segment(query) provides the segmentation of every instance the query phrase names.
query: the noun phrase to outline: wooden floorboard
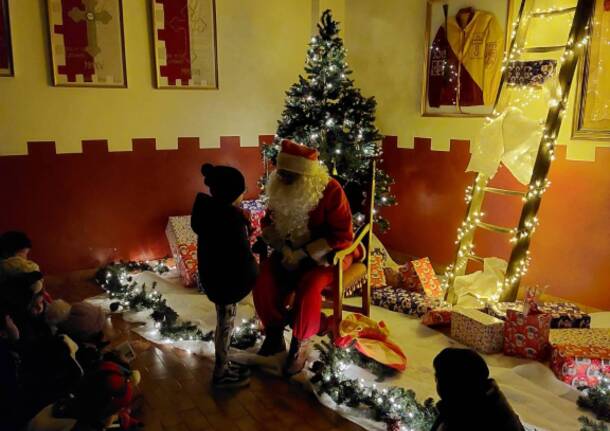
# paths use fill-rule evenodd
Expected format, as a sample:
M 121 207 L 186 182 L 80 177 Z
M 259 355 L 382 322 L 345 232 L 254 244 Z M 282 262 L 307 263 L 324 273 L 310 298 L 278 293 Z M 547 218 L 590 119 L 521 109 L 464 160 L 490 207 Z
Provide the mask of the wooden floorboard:
M 145 340 L 130 330 L 132 324 L 124 321 L 119 315 L 113 315 L 106 335 L 113 346 L 128 340 L 138 355 L 131 365 L 140 372 L 143 377 L 137 392 L 141 395 L 141 408 L 133 415 L 145 422 L 145 431 L 274 431 L 279 430 L 302 431 L 355 431 L 363 429 L 320 404 L 313 395 L 299 386 L 284 379 L 268 375 L 254 370 L 249 388 L 227 391 L 214 390 L 211 385 L 213 363 L 211 359 L 199 357 L 168 346 L 159 346 Z M 55 297 L 73 302 L 102 293 L 92 280 L 95 271 L 80 271 L 66 275 L 45 278 L 46 289 Z

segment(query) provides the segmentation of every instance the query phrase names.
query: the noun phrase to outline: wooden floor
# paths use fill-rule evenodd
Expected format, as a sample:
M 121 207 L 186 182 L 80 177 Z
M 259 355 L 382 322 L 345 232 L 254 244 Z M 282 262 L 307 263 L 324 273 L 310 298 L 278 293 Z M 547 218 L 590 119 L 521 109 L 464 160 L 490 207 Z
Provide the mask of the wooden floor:
M 129 330 L 131 324 L 124 321 L 119 316 L 113 316 L 108 334 L 114 346 L 128 339 L 136 351 L 137 357 L 131 364 L 142 373 L 140 410 L 134 415 L 145 422 L 145 431 L 221 431 L 288 430 L 292 431 L 333 430 L 359 430 L 363 429 L 319 404 L 315 397 L 296 384 L 254 371 L 249 388 L 231 391 L 212 390 L 211 383 L 213 363 L 210 359 L 198 357 L 177 349 L 152 344 Z M 99 293 L 98 288 L 89 280 L 94 272 L 85 271 L 61 277 L 47 277 L 45 281 L 48 291 L 56 298 L 77 301 Z

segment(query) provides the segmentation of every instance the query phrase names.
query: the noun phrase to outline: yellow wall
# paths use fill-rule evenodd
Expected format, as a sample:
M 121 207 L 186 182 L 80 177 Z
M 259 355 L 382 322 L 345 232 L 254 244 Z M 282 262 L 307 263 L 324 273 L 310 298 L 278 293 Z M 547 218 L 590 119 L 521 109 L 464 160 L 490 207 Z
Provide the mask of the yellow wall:
M 201 147 L 219 146 L 219 136 L 240 136 L 242 145 L 257 145 L 258 134 L 273 134 L 283 106 L 284 93 L 302 71 L 311 28 L 312 1 L 305 0 L 217 0 L 219 90 L 158 90 L 154 88 L 154 71 L 149 10 L 149 0 L 123 0 L 128 89 L 65 88 L 51 86 L 45 0 L 9 0 L 10 6 L 16 78 L 0 78 L 0 155 L 25 154 L 27 141 L 56 141 L 58 152 L 81 152 L 81 140 L 108 139 L 110 150 L 130 150 L 132 138 L 157 137 L 157 148 L 176 148 L 178 136 L 200 137 Z
M 348 0 L 346 10 L 348 59 L 354 71 L 353 77 L 364 94 L 375 96 L 378 103 L 377 124 L 383 134 L 398 136 L 398 146 L 412 148 L 414 137 L 432 138 L 432 148 L 436 150 L 449 150 L 450 139 L 474 140 L 484 120 L 476 118 L 453 118 L 421 117 L 420 112 L 420 103 L 425 45 L 426 0 Z M 573 102 L 571 102 L 558 140 L 559 144 L 568 145 L 567 157 L 574 160 L 594 160 L 596 146 L 610 146 L 609 142 L 577 141 L 571 140 Z M 556 31 L 550 31 L 547 22 L 545 29 L 537 34 L 553 39 L 566 25 L 558 26 Z M 543 8 L 556 4 L 558 0 L 538 0 L 537 7 Z M 541 118 L 545 107 L 540 105 L 534 114 Z M 532 44 L 545 40 L 530 40 Z M 560 0 L 573 3 L 574 0 Z M 492 2 L 504 0 L 486 0 Z M 572 91 L 571 100 L 575 97 Z

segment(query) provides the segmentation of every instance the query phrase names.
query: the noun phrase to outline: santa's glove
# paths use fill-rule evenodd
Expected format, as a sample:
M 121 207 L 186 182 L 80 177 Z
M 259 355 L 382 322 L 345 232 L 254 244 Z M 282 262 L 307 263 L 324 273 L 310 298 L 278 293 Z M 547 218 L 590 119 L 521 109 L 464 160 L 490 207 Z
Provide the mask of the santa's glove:
M 300 262 L 307 257 L 306 252 L 302 249 L 293 250 L 286 246 L 282 248 L 282 264 L 284 268 L 291 271 L 298 269 Z
M 305 246 L 306 254 L 320 266 L 330 266 L 329 257 L 333 250 L 328 243 L 325 238 L 320 238 L 320 239 L 313 241 Z

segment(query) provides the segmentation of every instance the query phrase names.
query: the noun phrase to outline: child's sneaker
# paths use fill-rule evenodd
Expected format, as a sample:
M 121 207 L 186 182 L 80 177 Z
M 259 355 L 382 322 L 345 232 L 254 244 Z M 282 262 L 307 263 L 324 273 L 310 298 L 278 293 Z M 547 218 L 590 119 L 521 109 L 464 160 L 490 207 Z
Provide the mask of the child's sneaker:
M 250 381 L 248 376 L 241 375 L 237 372 L 229 368 L 220 376 L 214 376 L 212 383 L 214 387 L 219 389 L 232 388 L 236 388 L 243 387 L 249 385 Z
M 234 362 L 229 362 L 228 366 L 229 370 L 236 372 L 241 376 L 249 377 L 251 376 L 251 372 L 250 368 L 246 365 Z

